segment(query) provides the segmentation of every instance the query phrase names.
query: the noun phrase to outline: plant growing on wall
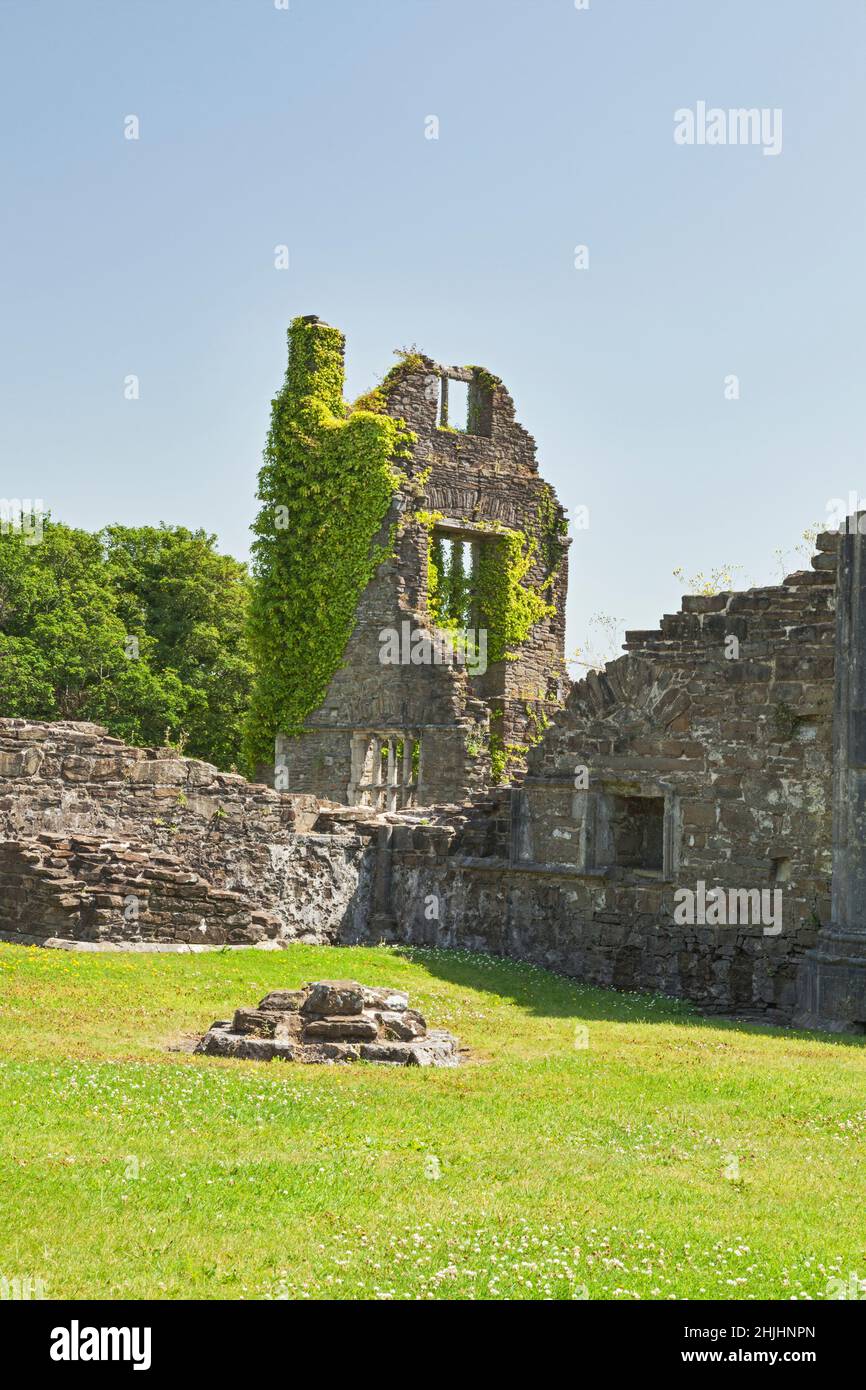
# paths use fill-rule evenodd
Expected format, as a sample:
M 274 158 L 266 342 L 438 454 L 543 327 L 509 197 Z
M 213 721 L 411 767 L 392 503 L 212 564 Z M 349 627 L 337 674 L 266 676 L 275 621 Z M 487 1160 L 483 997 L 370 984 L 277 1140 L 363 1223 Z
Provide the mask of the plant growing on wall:
M 453 628 L 465 623 L 470 600 L 481 624 L 488 631 L 488 657 L 489 661 L 516 660 L 519 654 L 513 649 L 526 641 L 534 624 L 555 613 L 555 605 L 527 580 L 535 558 L 538 542 L 519 531 L 491 525 L 490 536 L 473 547 L 473 565 L 471 574 L 466 573 L 462 545 L 453 543 L 447 555 L 442 537 L 432 529 L 439 514 L 416 513 L 415 518 L 428 529 L 428 610 L 431 619 L 438 627 Z
M 533 565 L 538 543 L 536 539 L 516 530 L 502 532 L 479 547 L 476 586 L 478 608 L 488 632 L 488 659 L 492 662 L 517 659 L 518 654 L 514 649 L 527 640 L 533 626 L 555 612 L 555 605 L 549 602 L 526 580 Z
M 259 479 L 260 510 L 254 524 L 254 586 L 250 615 L 250 641 L 256 672 L 244 746 L 249 764 L 272 759 L 274 734 L 299 735 L 306 717 L 323 700 L 352 632 L 359 596 L 391 549 L 393 535 L 381 535 L 394 492 L 403 478 L 398 461 L 408 456 L 412 436 L 402 421 L 370 409 L 347 410 L 343 400 L 343 335 L 317 319 L 297 318 L 289 329 L 289 361 L 285 382 L 272 403 L 272 418 Z
M 565 541 L 568 531 L 568 524 L 566 518 L 556 503 L 552 489 L 549 484 L 544 484 L 539 501 L 537 514 L 539 530 L 542 541 L 542 553 L 546 574 L 546 578 L 542 587 L 547 590 L 552 587 L 565 551 Z
M 446 560 L 444 546 L 441 537 L 431 533 L 428 540 L 428 560 L 427 571 L 428 609 L 433 622 L 441 627 L 444 623 L 446 615 L 442 612 L 444 592 L 446 580 Z

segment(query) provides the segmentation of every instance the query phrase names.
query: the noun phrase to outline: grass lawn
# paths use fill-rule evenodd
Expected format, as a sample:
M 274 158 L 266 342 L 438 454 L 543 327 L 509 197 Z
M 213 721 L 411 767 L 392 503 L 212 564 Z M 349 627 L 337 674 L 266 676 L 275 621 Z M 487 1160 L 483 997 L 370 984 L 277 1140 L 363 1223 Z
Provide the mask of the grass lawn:
M 460 953 L 306 947 L 187 956 L 85 955 L 0 944 L 0 1277 L 43 1279 L 47 1298 L 604 1298 L 826 1298 L 830 1277 L 866 1276 L 866 1053 L 861 1042 L 704 1020 L 681 1002 L 590 989 L 529 967 Z M 472 1052 L 466 1065 L 450 1070 L 310 1066 L 200 1058 L 169 1049 L 273 988 L 338 976 L 404 988 L 432 1025 L 450 1028 Z

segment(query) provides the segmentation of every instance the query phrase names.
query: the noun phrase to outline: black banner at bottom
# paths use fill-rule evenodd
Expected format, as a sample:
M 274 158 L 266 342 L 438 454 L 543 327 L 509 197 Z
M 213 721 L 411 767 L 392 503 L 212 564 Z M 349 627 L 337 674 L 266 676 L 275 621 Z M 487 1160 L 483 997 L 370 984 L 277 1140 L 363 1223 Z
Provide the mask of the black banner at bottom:
M 25 1369 L 51 1375 L 98 1375 L 100 1370 L 141 1375 L 175 1372 L 223 1377 L 235 1360 L 263 1372 L 303 1375 L 306 1352 L 320 1377 L 329 1342 L 322 1343 L 314 1304 L 277 1302 L 6 1302 L 0 1305 L 0 1321 L 7 1360 L 11 1353 Z M 803 1366 L 825 1374 L 852 1362 L 863 1340 L 862 1312 L 845 1304 L 756 1302 L 586 1303 L 535 1310 L 544 1322 L 527 1326 L 535 1335 L 541 1326 L 573 1340 L 568 1356 L 578 1363 L 587 1355 L 612 1372 L 722 1367 L 762 1367 L 774 1371 Z M 439 1357 L 445 1373 L 495 1361 L 514 1346 L 514 1323 L 495 1341 L 495 1318 L 489 1335 L 467 1339 L 457 1320 L 460 1351 L 445 1333 L 441 1312 L 430 1326 L 437 1335 L 399 1358 L 407 1373 L 414 1365 L 428 1382 Z M 332 1332 L 344 1340 L 350 1332 L 351 1305 L 342 1304 Z M 358 1323 L 358 1337 L 382 1336 L 370 1322 L 370 1308 L 365 1304 L 364 1323 Z M 392 1312 L 386 1323 L 388 1346 L 401 1329 Z M 414 1314 L 405 1325 L 407 1332 L 423 1332 Z

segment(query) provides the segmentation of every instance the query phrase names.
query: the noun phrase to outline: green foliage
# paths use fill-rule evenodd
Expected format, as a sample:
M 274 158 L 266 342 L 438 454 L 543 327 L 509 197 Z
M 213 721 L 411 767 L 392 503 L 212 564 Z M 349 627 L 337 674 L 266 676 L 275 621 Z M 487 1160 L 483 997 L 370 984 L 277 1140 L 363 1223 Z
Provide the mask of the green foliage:
M 429 541 L 427 574 L 428 582 L 428 608 L 432 621 L 439 626 L 443 625 L 446 619 L 447 601 L 447 590 L 446 559 L 442 537 L 431 534 Z
M 246 630 L 251 585 L 246 565 L 215 550 L 216 538 L 200 530 L 193 533 L 182 527 L 111 527 L 100 534 L 113 587 L 127 632 L 144 631 L 152 642 L 151 663 L 158 672 L 174 672 L 182 685 L 186 711 L 184 720 L 171 720 L 163 730 L 163 741 L 176 743 L 189 756 L 203 757 L 224 768 L 237 765 L 241 757 L 242 724 L 249 701 L 253 667 L 247 643 Z
M 471 581 L 471 577 L 466 571 L 464 545 L 459 539 L 454 539 L 450 546 L 447 565 L 440 572 L 437 596 L 438 600 L 438 620 L 441 626 L 456 628 L 468 627 Z M 440 553 L 442 548 L 439 541 Z
M 489 740 L 485 740 L 479 733 L 473 732 L 466 736 L 464 745 L 468 755 L 473 758 L 479 758 L 489 747 Z
M 566 518 L 555 502 L 553 491 L 549 485 L 545 484 L 540 498 L 537 515 L 542 546 L 542 552 L 546 575 L 542 589 L 552 587 L 565 551 L 564 540 L 567 535 L 568 525 Z
M 412 436 L 403 423 L 375 409 L 356 408 L 347 415 L 343 403 L 343 339 L 338 330 L 314 320 L 295 319 L 289 329 L 289 363 L 284 385 L 272 403 L 272 419 L 259 480 L 260 510 L 254 526 L 254 587 L 249 632 L 256 673 L 245 744 L 247 764 L 272 758 L 275 733 L 300 734 L 306 716 L 322 702 L 353 630 L 357 603 L 364 588 L 391 550 L 393 536 L 378 541 L 395 488 L 403 478 L 395 460 L 406 457 Z
M 473 372 L 475 381 L 483 388 L 492 393 L 495 390 L 502 385 L 502 380 L 497 376 L 484 367 L 473 364 L 468 364 L 466 369 Z
M 501 379 L 485 368 L 471 364 L 468 369 L 473 372 L 473 382 L 469 392 L 468 407 L 467 432 L 471 434 L 480 434 L 484 432 L 488 416 L 488 403 L 496 391 L 502 384 Z
M 551 722 L 541 705 L 528 703 L 524 706 L 527 724 L 522 741 L 506 740 L 503 733 L 504 713 L 503 708 L 496 708 L 491 713 L 488 745 L 491 765 L 491 780 L 496 786 L 510 783 L 515 773 L 526 771 L 528 749 L 540 742 Z
M 527 704 L 525 707 L 529 729 L 527 736 L 527 742 L 529 746 L 533 746 L 542 740 L 546 731 L 550 726 L 551 722 L 542 706 Z
M 398 382 L 402 377 L 425 367 L 427 362 L 415 347 L 394 350 L 399 360 L 387 372 L 380 383 L 358 397 L 349 409 L 349 413 L 364 410 L 379 414 L 387 414 L 387 390 Z M 342 352 L 342 338 L 340 334 L 340 346 Z
M 436 625 L 441 626 L 440 608 L 442 603 L 442 589 L 446 567 L 446 559 L 443 541 L 434 531 L 435 524 L 442 519 L 443 514 L 437 511 L 417 510 L 412 515 L 412 521 L 422 526 L 427 533 L 427 607 L 430 621 Z M 415 478 L 415 483 L 425 482 L 430 470 Z
M 0 535 L 0 714 L 7 717 L 91 720 L 105 724 L 113 735 L 138 744 L 183 743 L 187 752 L 227 768 L 239 757 L 241 716 L 247 702 L 251 671 L 244 635 L 249 586 L 245 565 L 215 552 L 215 537 L 177 527 L 108 527 L 95 535 L 47 520 L 40 544 L 29 546 L 16 534 Z
M 450 561 L 446 554 L 442 537 L 432 530 L 441 513 L 418 513 L 413 518 L 426 526 L 429 534 L 428 557 L 428 610 L 432 621 L 443 629 L 464 626 L 470 619 L 469 607 L 471 603 L 488 633 L 488 661 L 515 660 L 519 654 L 512 649 L 525 641 L 536 623 L 555 612 L 555 605 L 547 601 L 526 579 L 537 551 L 537 541 L 518 531 L 509 531 L 499 526 L 490 525 L 491 539 L 484 538 L 473 549 L 473 571 L 467 575 L 462 544 L 456 543 L 450 547 Z
M 423 369 L 427 366 L 427 361 L 414 345 L 408 348 L 396 349 L 395 354 L 399 360 L 389 370 L 384 377 L 382 385 L 386 387 L 392 384 L 404 376 Z
M 387 414 L 387 401 L 382 388 L 378 386 L 372 388 L 357 398 L 350 408 L 350 413 L 357 411 L 367 411 L 379 414 Z
M 491 780 L 494 785 L 502 785 L 506 780 L 507 757 L 501 735 L 497 735 L 491 732 L 489 747 L 491 770 Z
M 527 639 L 533 626 L 555 612 L 555 606 L 545 600 L 538 591 L 524 581 L 532 567 L 538 544 L 534 537 L 528 539 L 521 531 L 502 531 L 495 540 L 479 545 L 476 587 L 479 610 L 488 632 L 488 659 L 491 663 L 501 660 L 516 660 L 518 654 L 514 649 Z
M 688 577 L 682 567 L 675 568 L 672 573 L 677 580 L 686 585 L 689 595 L 712 596 L 733 590 L 735 582 L 735 572 L 743 567 L 739 565 L 721 565 L 706 573 L 702 571 Z
M 519 742 L 505 741 L 498 730 L 491 728 L 489 747 L 491 770 L 491 780 L 494 785 L 508 785 L 515 772 L 526 770 L 526 747 Z

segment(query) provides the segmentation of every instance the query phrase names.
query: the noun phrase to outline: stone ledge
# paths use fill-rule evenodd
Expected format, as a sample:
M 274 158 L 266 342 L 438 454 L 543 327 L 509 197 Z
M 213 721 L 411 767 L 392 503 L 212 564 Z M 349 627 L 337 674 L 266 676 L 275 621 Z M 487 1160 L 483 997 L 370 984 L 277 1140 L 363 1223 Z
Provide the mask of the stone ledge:
M 79 941 L 66 938 L 48 937 L 0 930 L 0 943 L 89 953 L 185 953 L 197 954 L 218 951 L 274 951 L 287 949 L 293 942 L 286 940 L 268 940 L 250 943 L 206 944 L 163 942 L 101 942 Z

